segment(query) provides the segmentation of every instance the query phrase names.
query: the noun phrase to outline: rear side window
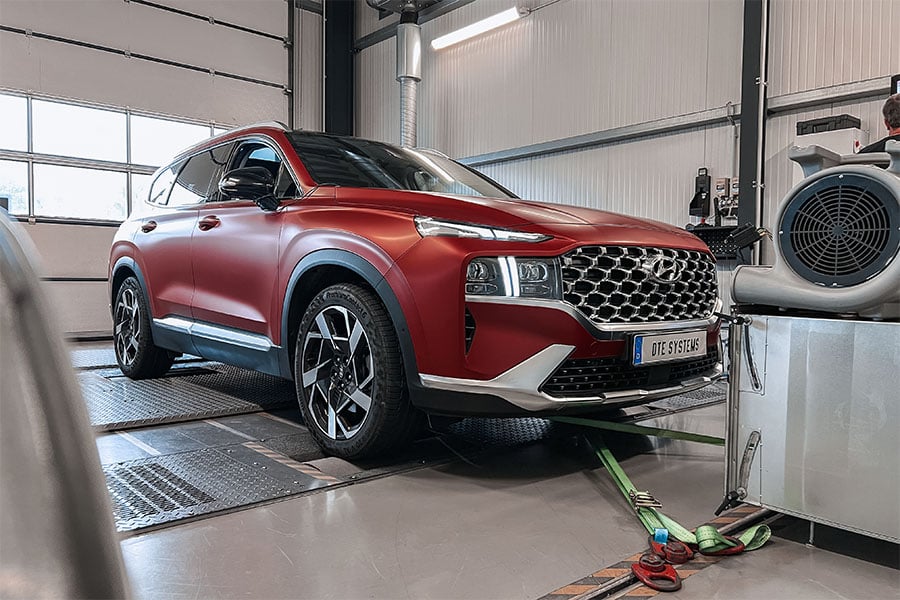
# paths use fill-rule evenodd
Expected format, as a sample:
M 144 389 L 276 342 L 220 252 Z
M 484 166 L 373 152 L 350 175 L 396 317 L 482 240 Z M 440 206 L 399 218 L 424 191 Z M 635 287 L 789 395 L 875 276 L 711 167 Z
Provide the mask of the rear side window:
M 158 205 L 166 205 L 169 198 L 169 193 L 173 183 L 179 170 L 184 163 L 179 162 L 163 171 L 154 181 L 151 187 L 147 202 Z

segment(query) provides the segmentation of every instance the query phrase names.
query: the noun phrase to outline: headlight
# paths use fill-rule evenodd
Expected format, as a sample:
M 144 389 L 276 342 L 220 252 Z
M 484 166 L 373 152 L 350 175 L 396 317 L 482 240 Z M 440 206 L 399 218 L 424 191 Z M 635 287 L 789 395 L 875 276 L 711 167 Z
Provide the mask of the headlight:
M 536 233 L 525 232 L 496 228 L 492 228 L 487 226 L 438 220 L 430 217 L 416 216 L 415 221 L 416 227 L 421 237 L 442 237 L 475 238 L 487 240 L 510 241 L 515 241 L 535 243 L 549 240 L 552 236 Z
M 488 257 L 479 257 L 474 259 L 467 265 L 465 291 L 467 295 L 534 298 L 549 299 L 561 299 L 560 268 L 556 258 Z

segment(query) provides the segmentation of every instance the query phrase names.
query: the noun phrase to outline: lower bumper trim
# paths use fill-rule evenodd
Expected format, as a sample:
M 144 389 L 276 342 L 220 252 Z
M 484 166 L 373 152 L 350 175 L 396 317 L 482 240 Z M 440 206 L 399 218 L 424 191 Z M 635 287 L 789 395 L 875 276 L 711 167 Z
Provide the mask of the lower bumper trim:
M 668 385 L 654 387 L 620 390 L 583 396 L 554 397 L 540 390 L 543 385 L 566 359 L 575 347 L 564 345 L 552 345 L 491 380 L 477 380 L 422 374 L 421 381 L 425 388 L 457 393 L 495 396 L 527 412 L 552 412 L 595 407 L 609 407 L 650 402 L 654 400 L 684 393 L 701 388 L 722 378 L 724 369 L 720 360 L 708 372 Z

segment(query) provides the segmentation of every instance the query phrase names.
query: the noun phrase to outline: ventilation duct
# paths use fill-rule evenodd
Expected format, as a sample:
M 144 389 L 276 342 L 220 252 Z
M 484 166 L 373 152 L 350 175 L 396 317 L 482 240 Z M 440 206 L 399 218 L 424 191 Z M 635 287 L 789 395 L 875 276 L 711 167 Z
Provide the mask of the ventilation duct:
M 400 13 L 400 20 L 396 30 L 396 50 L 397 80 L 400 84 L 401 108 L 401 124 L 400 141 L 402 147 L 417 147 L 417 98 L 418 84 L 421 80 L 421 59 L 422 55 L 421 30 L 418 24 L 419 12 L 435 4 L 440 0 L 367 0 L 367 4 L 381 13 L 390 12 Z
M 417 23 L 418 13 L 414 2 L 409 9 L 405 8 L 401 14 L 401 20 L 397 28 L 397 79 L 401 87 L 401 146 L 406 147 L 417 147 L 417 90 L 418 84 L 421 79 L 421 58 L 422 54 L 421 39 L 421 29 Z
M 789 156 L 802 167 L 806 178 L 791 190 L 780 205 L 775 221 L 776 233 L 774 237 L 776 251 L 774 265 L 767 267 L 742 266 L 737 269 L 733 282 L 733 299 L 741 303 L 838 313 L 850 313 L 873 318 L 900 318 L 900 141 L 886 144 L 887 153 L 859 154 L 842 156 L 817 146 L 790 149 Z M 889 163 L 887 170 L 876 166 Z

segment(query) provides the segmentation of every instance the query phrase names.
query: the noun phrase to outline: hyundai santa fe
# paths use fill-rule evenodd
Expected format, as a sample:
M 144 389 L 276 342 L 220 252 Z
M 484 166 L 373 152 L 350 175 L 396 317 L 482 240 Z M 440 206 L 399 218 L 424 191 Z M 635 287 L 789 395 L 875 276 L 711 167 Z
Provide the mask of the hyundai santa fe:
M 715 261 L 705 245 L 690 233 L 662 223 L 583 208 L 521 200 L 503 186 L 435 151 L 406 148 L 350 137 L 290 130 L 275 122 L 232 130 L 186 150 L 155 174 L 143 207 L 122 224 L 111 247 L 109 284 L 116 356 L 123 374 L 135 379 L 161 376 L 182 352 L 294 380 L 304 422 L 324 451 L 346 458 L 377 454 L 410 440 L 426 413 L 454 416 L 521 416 L 599 412 L 647 402 L 703 386 L 722 376 Z

